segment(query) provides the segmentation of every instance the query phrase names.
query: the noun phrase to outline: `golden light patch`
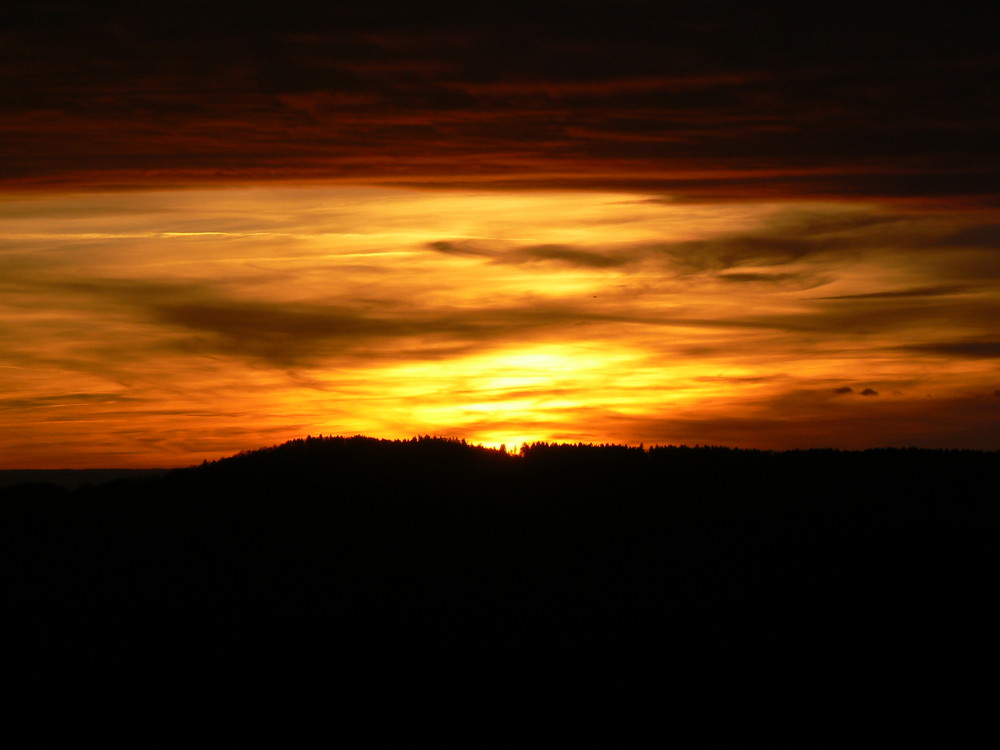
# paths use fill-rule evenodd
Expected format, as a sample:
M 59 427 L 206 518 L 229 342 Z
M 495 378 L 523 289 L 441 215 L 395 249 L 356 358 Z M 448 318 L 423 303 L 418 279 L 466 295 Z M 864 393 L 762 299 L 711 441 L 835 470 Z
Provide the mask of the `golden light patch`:
M 889 215 L 876 207 L 788 204 L 678 205 L 642 194 L 455 191 L 308 187 L 8 196 L 0 206 L 0 462 L 3 466 L 178 465 L 309 434 L 450 435 L 493 446 L 543 440 L 642 442 L 723 441 L 762 447 L 783 445 L 795 419 L 808 424 L 795 433 L 831 445 L 914 437 L 933 443 L 943 403 L 992 420 L 997 389 L 993 330 L 999 297 L 982 249 L 953 250 L 948 240 L 968 219 Z M 968 417 L 942 441 L 987 448 L 995 432 Z

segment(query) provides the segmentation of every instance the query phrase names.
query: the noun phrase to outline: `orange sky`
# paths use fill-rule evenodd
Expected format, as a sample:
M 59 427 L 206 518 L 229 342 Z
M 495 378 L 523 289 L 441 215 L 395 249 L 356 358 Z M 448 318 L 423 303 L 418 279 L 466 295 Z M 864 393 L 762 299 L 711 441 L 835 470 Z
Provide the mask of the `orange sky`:
M 280 17 L 251 2 L 236 17 L 214 2 L 91 9 L 57 1 L 0 18 L 0 406 L 0 468 L 183 465 L 307 434 L 448 435 L 493 445 L 535 440 L 710 444 L 771 448 L 884 446 L 1000 448 L 1000 221 L 999 56 L 983 19 L 913 9 L 906 15 L 836 10 L 822 25 L 786 9 L 729 4 L 725 17 L 682 2 L 668 15 L 646 2 L 477 9 L 384 3 L 346 10 L 306 2 Z
M 637 193 L 440 191 L 357 187 L 267 187 L 7 196 L 0 221 L 3 331 L 3 466 L 179 465 L 305 434 L 452 435 L 489 444 L 550 440 L 720 444 L 765 447 L 912 445 L 996 448 L 1000 413 L 994 332 L 1000 303 L 979 213 L 937 215 L 866 205 L 804 202 L 671 205 Z

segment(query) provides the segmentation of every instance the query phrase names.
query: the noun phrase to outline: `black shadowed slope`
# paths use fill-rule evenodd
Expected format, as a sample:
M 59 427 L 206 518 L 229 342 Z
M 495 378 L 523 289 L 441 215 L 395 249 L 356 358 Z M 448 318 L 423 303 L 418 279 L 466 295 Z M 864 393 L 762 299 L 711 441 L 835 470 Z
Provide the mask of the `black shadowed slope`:
M 3 543 L 3 617 L 19 660 L 37 677 L 75 668 L 99 670 L 158 658 L 196 664 L 362 658 L 366 654 L 421 652 L 442 647 L 614 648 L 620 652 L 683 658 L 695 653 L 852 654 L 975 652 L 992 634 L 991 601 L 996 585 L 998 524 L 991 483 L 1000 465 L 998 453 L 908 450 L 768 452 L 707 448 L 533 445 L 517 456 L 441 438 L 394 441 L 354 438 L 308 438 L 153 478 L 127 479 L 70 492 L 50 485 L 0 490 Z

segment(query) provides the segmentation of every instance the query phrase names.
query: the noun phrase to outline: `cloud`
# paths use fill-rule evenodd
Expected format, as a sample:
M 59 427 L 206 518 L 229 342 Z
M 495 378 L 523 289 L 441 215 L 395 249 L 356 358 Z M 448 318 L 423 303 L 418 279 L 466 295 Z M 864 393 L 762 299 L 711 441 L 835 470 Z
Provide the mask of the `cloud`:
M 134 402 L 139 402 L 143 400 L 116 393 L 67 393 L 32 397 L 0 398 L 0 410 L 29 411 L 40 409 L 58 408 L 69 405 L 77 406 L 86 405 L 94 405 L 103 406 L 117 404 L 126 404 Z
M 254 358 L 282 368 L 314 365 L 331 360 L 356 358 L 408 361 L 452 357 L 515 342 L 557 337 L 573 330 L 579 336 L 582 327 L 627 323 L 641 319 L 568 301 L 531 300 L 519 305 L 480 307 L 423 306 L 410 301 L 393 302 L 387 299 L 357 300 L 338 305 L 289 300 L 260 301 L 231 296 L 219 285 L 106 280 L 77 282 L 54 282 L 49 287 L 91 299 L 90 304 L 99 307 L 120 307 L 159 326 L 163 332 L 186 332 L 184 338 L 168 337 L 160 344 L 188 351 Z M 67 303 L 79 307 L 80 300 Z
M 841 255 L 855 257 L 867 250 L 909 245 L 917 236 L 926 245 L 928 233 L 935 229 L 928 221 L 898 213 L 825 206 L 817 209 L 787 208 L 764 217 L 759 225 L 691 240 L 670 241 L 616 242 L 612 238 L 603 242 L 600 248 L 570 243 L 535 245 L 479 240 L 442 240 L 428 243 L 428 249 L 445 254 L 488 259 L 493 263 L 518 264 L 545 261 L 585 268 L 623 268 L 655 265 L 682 274 L 710 274 L 727 283 L 783 284 L 789 282 L 813 283 L 817 278 L 800 270 L 772 271 L 757 270 L 733 271 L 740 268 L 787 268 L 799 262 L 812 262 Z M 959 285 L 929 288 L 924 292 L 959 290 Z
M 846 386 L 834 388 L 832 391 L 834 394 L 841 395 L 856 393 L 860 396 L 865 397 L 878 396 L 879 392 L 871 388 L 866 388 L 857 393 L 852 387 Z M 895 391 L 894 394 L 899 395 L 900 391 Z
M 964 228 L 945 238 L 945 243 L 959 247 L 967 247 L 993 249 L 1000 248 L 1000 224 L 991 223 Z
M 571 265 L 594 268 L 610 268 L 625 265 L 629 259 L 618 258 L 603 254 L 580 250 L 564 245 L 549 244 L 522 248 L 521 252 L 526 259 L 551 260 L 566 263 Z
M 662 254 L 680 268 L 691 272 L 718 271 L 743 265 L 774 266 L 786 265 L 817 251 L 815 244 L 805 237 L 789 237 L 776 234 L 746 234 L 723 236 L 710 239 L 666 244 L 661 247 Z
M 772 382 L 779 379 L 780 376 L 770 375 L 768 376 L 699 376 L 692 379 L 696 382 L 723 383 L 739 385 L 746 384 L 756 384 Z
M 924 236 L 928 229 L 924 223 L 910 215 L 891 212 L 843 208 L 822 207 L 818 208 L 786 208 L 767 217 L 757 226 L 695 240 L 664 243 L 650 249 L 679 271 L 689 273 L 720 272 L 743 267 L 782 268 L 801 262 L 811 262 L 843 256 L 853 257 L 870 250 L 903 245 L 916 236 Z M 788 276 L 758 271 L 727 274 L 732 281 L 776 281 L 790 279 L 795 272 L 785 271 Z
M 478 243 L 467 241 L 448 241 L 442 240 L 428 243 L 427 247 L 437 252 L 450 255 L 495 258 L 499 255 L 498 251 L 492 248 L 485 247 Z
M 910 351 L 958 358 L 977 359 L 991 359 L 1000 358 L 1000 342 L 994 341 L 955 341 L 953 342 L 938 342 L 915 345 L 905 348 Z
M 4 145 L 0 180 L 6 188 L 301 180 L 619 190 L 660 193 L 696 201 L 818 197 L 985 204 L 997 198 L 996 97 L 989 96 L 999 68 L 990 18 L 969 10 L 937 13 L 932 6 L 907 8 L 904 34 L 894 9 L 830 7 L 808 20 L 783 4 L 767 8 L 638 2 L 577 4 L 509 2 L 482 7 L 431 1 L 414 10 L 403 3 L 374 0 L 354 8 L 307 2 L 275 15 L 261 5 L 226 14 L 210 3 L 141 4 L 125 13 L 54 3 L 4 18 L 0 65 L 5 72 L 0 138 Z
M 560 201 L 545 201 L 543 217 L 526 210 L 528 240 L 489 239 L 497 213 L 465 217 L 472 237 L 425 241 L 436 234 L 435 211 L 459 210 L 464 204 L 438 198 L 440 206 L 410 197 L 394 219 L 389 191 L 372 192 L 385 212 L 368 214 L 337 204 L 324 213 L 323 192 L 291 192 L 276 204 L 248 203 L 248 211 L 226 191 L 224 209 L 197 222 L 199 232 L 262 208 L 264 227 L 280 234 L 249 238 L 176 239 L 160 237 L 135 218 L 133 239 L 121 240 L 106 227 L 109 196 L 99 197 L 94 226 L 105 227 L 105 235 L 66 242 L 46 238 L 60 253 L 17 250 L 0 261 L 7 313 L 47 308 L 51 316 L 19 316 L 20 338 L 73 335 L 75 344 L 63 346 L 61 356 L 93 359 L 93 372 L 150 357 L 159 349 L 255 360 L 286 369 L 336 361 L 440 360 L 511 344 L 565 338 L 627 344 L 659 356 L 718 359 L 737 356 L 753 365 L 838 351 L 904 358 L 916 352 L 985 357 L 995 355 L 971 334 L 978 330 L 986 343 L 999 310 L 987 276 L 975 265 L 990 252 L 943 245 L 959 225 L 978 226 L 979 216 L 950 217 L 828 205 L 787 207 L 738 216 L 737 228 L 715 209 L 682 210 L 678 229 L 698 239 L 657 240 L 659 217 L 643 215 L 632 224 L 599 203 L 567 204 L 569 225 L 595 227 L 589 243 L 531 241 L 563 226 L 547 215 Z M 153 227 L 171 226 L 177 215 L 197 215 L 196 207 L 132 193 L 132 201 L 150 200 L 160 210 L 148 220 Z M 314 223 L 360 233 L 370 224 L 390 234 L 341 238 L 288 239 L 284 234 L 315 232 Z M 54 346 L 41 353 L 26 344 L 7 348 L 7 362 L 57 356 Z M 416 217 L 428 227 L 413 246 L 392 237 Z M 119 264 L 122 275 L 147 273 L 138 256 L 161 281 L 100 277 Z M 949 326 L 959 326 L 974 345 L 946 341 Z M 846 293 L 815 298 L 799 292 L 821 285 Z M 732 330 L 753 347 L 743 352 L 733 344 Z M 513 221 L 495 234 L 507 236 L 524 227 Z M 468 258 L 469 268 L 446 262 L 443 256 Z M 253 234 L 258 228 L 246 217 L 239 231 Z M 296 214 L 297 196 L 305 196 L 305 215 Z M 349 261 L 338 256 L 340 242 L 351 251 Z M 77 323 L 57 322 L 57 309 Z M 624 204 L 625 213 L 651 210 Z M 923 330 L 944 338 L 940 347 Z M 196 282 L 191 273 L 215 280 Z
M 727 273 L 719 275 L 719 280 L 729 283 L 739 283 L 746 284 L 751 283 L 762 284 L 779 284 L 789 281 L 795 281 L 801 279 L 803 275 L 792 273 Z
M 869 300 L 929 297 L 938 297 L 964 294 L 977 289 L 977 285 L 967 284 L 947 285 L 923 287 L 877 292 L 820 297 L 816 299 L 831 300 Z
M 487 258 L 496 263 L 515 264 L 550 261 L 565 265 L 587 268 L 614 268 L 624 266 L 631 262 L 630 257 L 616 256 L 563 244 L 550 244 L 530 246 L 512 246 L 508 243 L 487 245 L 480 241 L 441 241 L 428 243 L 428 247 L 437 252 L 451 255 Z

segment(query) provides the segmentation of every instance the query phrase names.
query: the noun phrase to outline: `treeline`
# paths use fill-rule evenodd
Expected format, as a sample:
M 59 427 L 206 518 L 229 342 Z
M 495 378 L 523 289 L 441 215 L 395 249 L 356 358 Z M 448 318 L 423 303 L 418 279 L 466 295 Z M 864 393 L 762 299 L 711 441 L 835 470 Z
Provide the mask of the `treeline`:
M 603 649 L 680 656 L 707 650 L 730 653 L 871 653 L 978 648 L 992 638 L 999 526 L 992 486 L 1000 464 L 998 453 L 911 450 L 770 452 L 715 448 L 527 444 L 517 456 L 451 439 L 377 440 L 358 436 L 307 438 L 154 477 L 132 478 L 70 491 L 49 484 L 0 489 L 3 619 L 20 653 L 45 674 L 71 663 L 105 667 L 156 656 L 235 662 L 273 658 L 353 658 L 360 654 L 463 647 Z

